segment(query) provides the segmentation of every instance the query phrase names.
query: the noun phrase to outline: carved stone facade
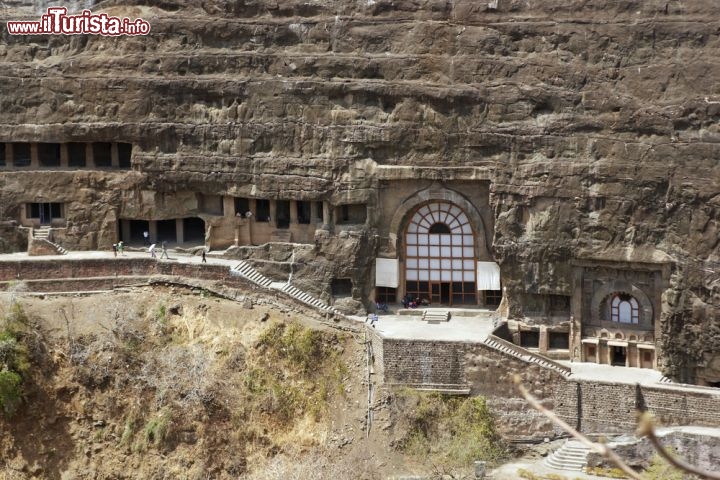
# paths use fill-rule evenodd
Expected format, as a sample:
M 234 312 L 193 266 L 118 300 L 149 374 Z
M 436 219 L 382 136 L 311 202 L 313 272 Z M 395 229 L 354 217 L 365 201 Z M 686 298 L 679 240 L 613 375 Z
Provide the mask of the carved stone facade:
M 628 342 L 625 364 L 642 363 L 654 342 L 653 364 L 676 380 L 713 384 L 720 381 L 720 202 L 717 167 L 720 156 L 720 99 L 717 94 L 716 2 L 571 0 L 538 2 L 477 2 L 351 1 L 259 0 L 251 2 L 148 1 L 140 11 L 153 27 L 149 36 L 119 37 L 5 34 L 0 40 L 4 76 L 0 86 L 0 249 L 5 252 L 27 249 L 26 227 L 50 226 L 54 242 L 70 250 L 107 249 L 120 238 L 141 244 L 146 229 L 151 239 L 224 249 L 242 258 L 265 255 L 256 266 L 272 277 L 292 280 L 320 298 L 347 303 L 349 312 L 373 307 L 375 296 L 398 302 L 407 294 L 407 226 L 423 205 L 446 202 L 461 209 L 473 234 L 476 306 L 495 306 L 501 298 L 493 286 L 502 284 L 501 313 L 516 324 L 509 336 L 558 358 L 616 360 L 608 342 Z M 19 0 L 0 10 L 0 21 L 36 18 L 37 2 Z M 438 298 L 466 302 L 466 286 L 439 286 Z M 120 0 L 112 8 L 136 10 Z M 588 349 L 593 339 L 599 341 L 594 356 Z M 449 235 L 439 226 L 428 235 Z M 252 247 L 282 241 L 283 247 Z M 429 253 L 422 261 L 444 260 Z
M 574 330 L 572 359 L 606 364 L 657 369 L 659 350 L 656 343 L 660 333 L 660 314 L 662 307 L 661 299 L 669 278 L 669 265 L 620 262 L 608 260 L 578 262 L 576 269 L 576 281 L 575 304 L 580 306 L 580 310 L 574 317 Z

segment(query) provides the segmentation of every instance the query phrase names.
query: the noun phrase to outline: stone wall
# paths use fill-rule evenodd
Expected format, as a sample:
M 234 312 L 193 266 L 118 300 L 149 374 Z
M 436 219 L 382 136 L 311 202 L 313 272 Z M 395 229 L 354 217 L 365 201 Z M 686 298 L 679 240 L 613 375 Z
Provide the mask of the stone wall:
M 520 375 L 522 382 L 545 407 L 551 409 L 572 426 L 586 433 L 633 433 L 636 427 L 638 410 L 645 409 L 655 415 L 660 425 L 692 425 L 720 427 L 720 389 L 664 384 L 653 386 L 638 386 L 631 384 L 568 380 L 556 372 L 506 354 L 483 344 L 393 339 L 382 339 L 382 352 L 378 353 L 379 336 L 375 336 L 373 340 L 376 349 L 375 362 L 383 367 L 385 384 L 433 388 L 456 386 L 469 386 L 471 394 L 485 396 L 496 417 L 501 432 L 508 436 L 519 437 L 531 436 L 536 437 L 551 436 L 560 432 L 558 428 L 528 405 L 520 396 L 513 382 L 514 375 Z
M 0 262 L 0 282 L 5 282 L 26 281 L 28 288 L 32 291 L 55 291 L 102 290 L 143 281 L 153 276 L 179 277 L 218 282 L 227 287 L 249 289 L 256 287 L 242 277 L 231 275 L 228 267 L 224 265 L 194 264 L 158 261 L 154 259 L 107 258 L 101 259 L 26 260 Z M 4 286 L 0 283 L 0 288 L 6 288 L 8 284 Z
M 442 389 L 469 387 L 471 394 L 485 396 L 497 422 L 500 431 L 505 435 L 513 437 L 542 437 L 554 435 L 557 431 L 554 425 L 528 405 L 520 396 L 512 382 L 513 375 L 517 373 L 545 403 L 550 409 L 555 407 L 553 396 L 554 389 L 563 381 L 561 376 L 553 371 L 546 370 L 533 363 L 524 362 L 516 358 L 507 356 L 484 345 L 471 343 L 389 339 L 382 339 L 382 355 L 376 352 L 375 365 L 379 363 L 384 371 L 385 384 Z M 379 337 L 375 336 L 374 343 L 378 342 Z
M 658 429 L 657 434 L 662 444 L 666 447 L 671 449 L 683 459 L 691 464 L 707 471 L 716 471 L 720 461 L 720 435 L 715 431 L 708 429 L 694 427 L 687 428 Z M 648 438 L 632 440 L 609 444 L 630 467 L 645 469 L 649 467 L 655 451 Z M 588 456 L 588 466 L 599 466 L 607 468 L 613 468 L 609 461 L 597 453 L 591 452 Z

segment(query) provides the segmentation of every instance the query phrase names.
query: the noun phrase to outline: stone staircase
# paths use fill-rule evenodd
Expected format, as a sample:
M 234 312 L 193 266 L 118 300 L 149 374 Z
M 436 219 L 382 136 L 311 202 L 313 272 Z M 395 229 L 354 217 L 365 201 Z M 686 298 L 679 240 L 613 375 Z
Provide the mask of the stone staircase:
M 323 312 L 341 315 L 339 311 L 322 301 L 305 292 L 304 292 L 288 283 L 278 282 L 274 282 L 260 273 L 246 261 L 241 261 L 235 266 L 231 268 L 231 274 L 241 276 L 264 288 L 279 290 L 297 300 Z
M 33 231 L 33 238 L 36 239 L 43 239 L 49 241 L 50 241 L 50 237 L 51 229 L 48 227 L 40 227 L 38 228 L 34 228 Z
M 544 461 L 545 466 L 558 470 L 575 471 L 583 471 L 587 464 L 587 456 L 590 451 L 589 447 L 575 440 L 569 440 L 557 450 L 547 457 Z
M 69 252 L 67 250 L 58 244 L 51 241 L 50 239 L 51 235 L 51 231 L 50 227 L 44 226 L 45 227 L 33 228 L 32 231 L 32 238 L 34 241 L 36 240 L 46 244 L 51 248 L 55 250 L 57 254 L 61 255 L 65 255 Z
M 487 346 L 503 353 L 520 359 L 527 362 L 534 363 L 544 368 L 555 371 L 560 374 L 565 378 L 569 378 L 572 372 L 571 369 L 542 355 L 529 351 L 521 347 L 501 339 L 493 335 L 489 335 L 483 342 Z
M 236 267 L 231 268 L 230 274 L 241 276 L 251 281 L 256 284 L 265 288 L 269 288 L 273 282 L 268 278 L 261 274 L 247 262 L 242 261 L 235 266 Z
M 306 304 L 325 312 L 336 314 L 340 314 L 340 312 L 318 299 L 296 288 L 288 283 L 283 286 L 281 290 L 296 299 Z
M 430 309 L 425 309 L 421 318 L 431 324 L 436 324 L 449 321 L 450 317 L 450 311 L 446 310 Z

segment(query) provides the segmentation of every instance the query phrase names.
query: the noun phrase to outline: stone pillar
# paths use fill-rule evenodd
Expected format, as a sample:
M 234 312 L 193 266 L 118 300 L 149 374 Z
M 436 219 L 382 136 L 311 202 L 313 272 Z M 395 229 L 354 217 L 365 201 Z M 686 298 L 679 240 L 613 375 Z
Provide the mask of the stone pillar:
M 545 354 L 548 349 L 548 343 L 549 335 L 546 326 L 540 326 L 539 329 L 539 345 L 538 343 L 539 352 Z
M 121 219 L 121 237 L 126 244 L 130 241 L 131 233 L 130 224 L 130 220 L 128 219 Z
M 485 479 L 486 469 L 486 462 L 484 461 L 475 461 L 474 464 L 474 471 L 475 479 L 477 480 L 481 480 Z
M 34 169 L 39 168 L 38 145 L 37 143 L 33 142 L 34 143 L 30 143 L 30 168 Z
M 323 208 L 323 226 L 329 230 L 331 230 L 333 225 L 333 219 L 331 216 L 331 206 L 329 202 L 324 201 L 322 206 Z
M 177 218 L 176 221 L 176 231 L 177 243 L 180 244 L 184 243 L 184 222 L 182 218 Z
M 94 156 L 93 145 L 92 143 L 86 143 L 86 167 L 89 168 L 95 168 Z
M 114 223 L 114 238 L 113 243 L 115 243 L 119 241 L 120 237 L 120 227 L 121 221 L 117 219 Z M 115 218 L 117 218 L 119 213 L 116 208 L 115 213 Z M 97 246 L 100 247 L 100 245 Z
M 69 164 L 69 155 L 68 144 L 66 143 L 61 143 L 60 146 L 60 167 L 63 168 L 68 168 Z
M 256 199 L 249 199 L 248 206 L 249 210 L 252 214 L 251 218 L 246 218 L 247 227 L 247 237 L 248 245 L 253 245 L 253 225 L 256 220 L 256 215 L 255 217 L 256 209 Z
M 574 267 L 572 275 L 572 296 L 570 302 L 570 333 L 569 344 L 571 355 L 571 360 L 581 361 L 583 354 L 581 353 L 579 359 L 575 355 L 576 347 L 580 352 L 584 348 L 582 342 L 582 279 L 583 267 Z M 597 345 L 596 351 L 599 351 L 599 345 Z
M 318 212 L 317 213 L 318 207 L 318 202 L 313 202 L 311 203 L 310 216 L 310 223 L 311 225 L 315 225 L 318 223 L 319 219 Z M 321 205 L 320 208 L 322 208 Z
M 158 221 L 153 220 L 149 221 L 149 232 L 150 242 L 153 243 L 157 243 L 158 239 L 157 234 L 157 222 Z
M 271 227 L 276 228 L 277 228 L 277 204 L 276 200 L 272 199 L 268 202 L 270 202 L 269 206 L 270 210 L 270 217 L 271 221 L 270 222 Z
M 235 216 L 235 210 L 234 197 L 230 196 L 223 196 L 223 212 L 225 217 L 231 217 Z M 237 212 L 244 216 L 245 212 Z
M 298 208 L 297 201 L 291 199 L 290 204 L 290 222 L 291 224 L 295 224 L 299 223 L 298 220 Z
M 111 168 L 118 168 L 120 167 L 119 160 L 119 155 L 118 146 L 117 142 L 112 142 L 111 145 Z

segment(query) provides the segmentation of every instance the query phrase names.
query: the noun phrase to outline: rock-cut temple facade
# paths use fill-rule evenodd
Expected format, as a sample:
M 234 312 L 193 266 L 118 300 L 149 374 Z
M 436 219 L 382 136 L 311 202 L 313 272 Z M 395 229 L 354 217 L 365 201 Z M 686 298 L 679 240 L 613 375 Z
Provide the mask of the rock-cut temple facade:
M 249 260 L 269 276 L 293 275 L 294 282 L 349 314 L 374 309 L 376 302 L 397 306 L 406 298 L 421 299 L 433 306 L 494 309 L 507 319 L 512 342 L 552 358 L 656 369 L 679 381 L 720 387 L 720 64 L 715 2 L 606 1 L 488 2 L 339 1 L 169 2 L 101 2 L 96 10 L 144 18 L 153 26 L 149 35 L 106 37 L 95 35 L 9 35 L 5 29 L 0 38 L 0 198 L 0 250 L 23 251 L 51 243 L 69 250 L 106 250 L 120 240 L 130 246 L 161 242 L 187 248 L 199 246 Z M 16 2 L 0 11 L 3 21 L 38 17 L 37 2 Z

